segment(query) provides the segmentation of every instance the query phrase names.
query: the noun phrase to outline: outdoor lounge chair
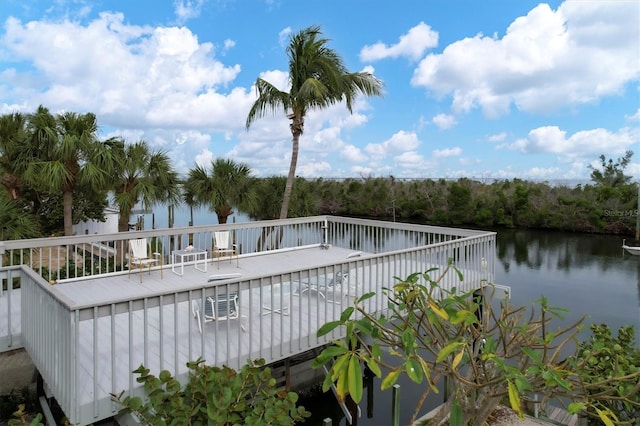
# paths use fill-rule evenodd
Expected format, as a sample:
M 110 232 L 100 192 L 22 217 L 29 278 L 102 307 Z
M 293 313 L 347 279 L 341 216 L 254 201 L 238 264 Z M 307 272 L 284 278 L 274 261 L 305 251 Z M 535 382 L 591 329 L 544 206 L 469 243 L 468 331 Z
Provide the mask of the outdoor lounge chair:
M 212 258 L 217 258 L 218 270 L 220 267 L 220 257 L 229 256 L 230 263 L 234 255 L 237 263 L 237 267 L 239 267 L 238 250 L 237 245 L 232 242 L 230 238 L 230 231 L 213 231 L 213 241 Z
M 208 322 L 229 320 L 236 319 L 240 319 L 240 326 L 243 331 L 246 331 L 246 327 L 242 322 L 243 319 L 248 320 L 246 316 L 239 314 L 238 291 L 233 291 L 228 293 L 219 293 L 216 297 L 210 296 L 205 298 L 204 310 L 201 309 L 200 300 L 192 300 L 192 314 L 197 320 L 200 333 L 202 333 L 203 326 Z
M 128 275 L 130 279 L 131 268 L 136 267 L 139 269 L 140 283 L 142 283 L 142 268 L 147 267 L 150 275 L 151 266 L 158 264 L 160 265 L 160 270 L 161 278 L 163 278 L 162 271 L 162 255 L 158 252 L 154 252 L 152 257 L 149 256 L 149 245 L 146 238 L 129 240 L 129 260 Z
M 333 303 L 340 303 L 342 298 L 348 296 L 349 288 L 349 272 L 338 271 L 332 276 L 320 276 L 308 283 L 301 283 L 299 295 L 302 296 L 304 293 L 309 292 L 309 294 L 316 294 L 328 302 Z

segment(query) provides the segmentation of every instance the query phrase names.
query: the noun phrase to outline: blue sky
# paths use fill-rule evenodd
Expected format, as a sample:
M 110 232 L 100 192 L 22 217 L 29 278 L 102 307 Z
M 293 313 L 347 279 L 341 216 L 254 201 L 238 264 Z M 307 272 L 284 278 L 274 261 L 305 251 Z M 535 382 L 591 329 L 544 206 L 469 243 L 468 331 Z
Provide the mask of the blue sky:
M 180 174 L 220 156 L 249 164 L 256 176 L 287 175 L 292 141 L 286 117 L 280 114 L 257 120 L 248 132 L 244 126 L 247 113 L 256 96 L 253 84 L 259 76 L 286 90 L 287 60 L 285 49 L 291 34 L 317 24 L 351 71 L 369 71 L 384 82 L 384 96 L 358 99 L 350 115 L 343 103 L 326 110 L 308 112 L 301 141 L 297 175 L 312 178 L 373 177 L 438 178 L 516 178 L 543 180 L 587 179 L 600 154 L 616 159 L 630 149 L 636 153 L 628 173 L 640 176 L 640 2 L 633 0 L 583 0 L 540 2 L 521 0 L 406 0 L 402 1 L 380 0 L 176 0 L 48 1 L 0 0 L 0 115 L 15 111 L 32 112 L 41 104 L 53 111 L 95 112 L 101 129 L 100 137 L 123 136 L 129 143 L 144 139 L 154 148 L 168 152 Z

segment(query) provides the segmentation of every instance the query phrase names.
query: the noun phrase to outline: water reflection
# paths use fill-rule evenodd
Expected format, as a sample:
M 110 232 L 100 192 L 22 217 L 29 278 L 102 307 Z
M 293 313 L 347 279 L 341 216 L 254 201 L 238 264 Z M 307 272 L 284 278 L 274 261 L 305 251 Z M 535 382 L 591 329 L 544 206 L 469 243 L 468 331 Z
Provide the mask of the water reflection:
M 621 248 L 621 237 L 613 236 L 518 230 L 507 230 L 498 232 L 497 244 L 498 254 L 498 264 L 496 270 L 496 282 L 513 287 L 513 301 L 516 306 L 530 305 L 532 301 L 544 295 L 552 305 L 564 307 L 570 310 L 565 321 L 575 320 L 584 315 L 588 315 L 586 323 L 606 323 L 615 330 L 624 325 L 636 326 L 636 339 L 640 341 L 640 257 L 626 254 Z
M 511 262 L 533 269 L 552 268 L 555 263 L 555 269 L 567 271 L 572 268 L 591 267 L 595 264 L 599 265 L 602 270 L 606 271 L 613 267 L 617 267 L 623 253 L 621 246 L 621 238 L 614 236 L 523 230 L 500 230 L 498 234 L 498 257 L 507 271 Z

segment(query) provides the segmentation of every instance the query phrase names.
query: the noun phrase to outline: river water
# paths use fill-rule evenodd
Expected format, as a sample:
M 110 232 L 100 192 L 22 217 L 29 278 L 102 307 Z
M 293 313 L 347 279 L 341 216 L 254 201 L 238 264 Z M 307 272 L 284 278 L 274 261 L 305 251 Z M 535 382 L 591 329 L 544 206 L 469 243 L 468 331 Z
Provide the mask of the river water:
M 512 289 L 511 300 L 514 306 L 531 306 L 533 302 L 543 296 L 547 298 L 549 305 L 569 309 L 562 320 L 554 323 L 558 326 L 567 325 L 587 314 L 585 324 L 606 323 L 616 333 L 618 328 L 624 325 L 633 325 L 636 329 L 636 346 L 640 340 L 640 256 L 634 256 L 624 253 L 621 247 L 622 241 L 621 237 L 555 232 L 523 230 L 498 230 L 497 242 L 496 284 L 509 285 Z M 362 413 L 356 424 L 383 426 L 391 424 L 391 391 L 380 391 L 380 381 L 376 378 L 367 390 L 360 405 Z M 329 391 L 326 395 L 317 394 L 305 402 L 305 406 L 314 416 L 303 424 L 315 426 L 322 424 L 322 419 L 331 417 L 333 426 L 348 424 L 341 412 L 336 406 L 334 396 Z M 400 381 L 400 424 L 407 425 L 425 386 L 412 383 L 406 378 Z M 428 398 L 423 407 L 423 413 L 441 403 L 443 398 L 439 395 Z M 586 339 L 590 334 L 587 326 L 580 337 Z

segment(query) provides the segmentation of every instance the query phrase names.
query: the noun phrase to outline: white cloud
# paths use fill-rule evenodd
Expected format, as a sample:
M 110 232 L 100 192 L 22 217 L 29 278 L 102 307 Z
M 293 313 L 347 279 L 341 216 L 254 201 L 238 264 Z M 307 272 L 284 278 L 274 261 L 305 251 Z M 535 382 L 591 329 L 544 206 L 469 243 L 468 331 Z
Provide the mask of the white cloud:
M 637 181 L 640 174 L 640 162 L 636 160 L 628 165 L 626 170 L 625 171 L 626 174 L 634 177 L 634 181 L 635 179 Z
M 595 157 L 602 154 L 611 155 L 623 154 L 628 149 L 640 143 L 640 129 L 634 128 L 623 128 L 614 133 L 606 129 L 599 128 L 579 131 L 567 137 L 567 132 L 556 126 L 545 126 L 531 130 L 526 139 L 520 139 L 509 145 L 503 146 L 512 149 L 516 149 L 526 153 L 548 153 L 560 155 L 567 159 Z
M 175 138 L 176 143 L 179 145 L 187 144 L 192 147 L 197 148 L 206 148 L 211 141 L 211 135 L 193 130 L 187 130 L 178 132 Z
M 289 39 L 292 32 L 292 31 L 291 27 L 286 27 L 286 28 L 280 31 L 278 35 L 279 42 L 280 46 L 284 47 L 288 45 Z
M 287 72 L 278 70 L 271 70 L 260 73 L 260 78 L 268 82 L 274 86 L 279 90 L 288 92 L 290 88 L 290 84 Z M 255 91 L 254 87 L 251 91 Z
M 432 154 L 434 158 L 441 158 L 448 157 L 457 156 L 461 155 L 462 151 L 463 150 L 459 147 L 455 147 L 453 148 L 449 148 L 438 150 L 434 150 Z
M 228 51 L 234 47 L 235 47 L 236 43 L 234 40 L 229 39 L 225 39 L 223 45 L 223 49 L 221 53 L 224 54 Z
M 424 87 L 439 96 L 452 95 L 452 110 L 466 113 L 473 108 L 480 107 L 486 116 L 495 117 L 508 113 L 512 104 L 522 111 L 538 113 L 572 105 L 595 101 L 604 96 L 617 94 L 623 90 L 625 84 L 639 77 L 640 2 L 616 2 L 614 8 L 609 1 L 566 1 L 555 12 L 546 4 L 539 4 L 525 16 L 517 18 L 509 27 L 502 39 L 480 35 L 455 42 L 446 47 L 441 54 L 429 54 L 418 66 L 412 79 L 412 85 Z
M 455 116 L 441 113 L 433 117 L 432 121 L 436 126 L 442 130 L 448 129 L 454 126 L 457 122 Z
M 528 177 L 536 180 L 541 179 L 546 179 L 550 176 L 553 176 L 561 170 L 557 167 L 544 168 L 538 167 L 534 167 L 525 172 L 525 174 Z
M 459 160 L 459 164 L 463 166 L 468 166 L 480 164 L 482 162 L 478 159 L 464 158 L 460 158 Z
M 370 167 L 368 167 L 356 165 L 351 167 L 350 170 L 354 175 L 359 176 L 368 176 L 372 174 L 374 170 Z
M 305 152 L 323 153 L 324 154 L 338 150 L 342 148 L 344 144 L 340 138 L 341 129 L 337 125 L 324 128 L 316 130 L 318 131 L 311 132 L 309 136 L 303 136 L 301 139 Z
M 195 156 L 194 163 L 200 166 L 208 168 L 215 157 L 213 153 L 209 150 L 207 149 L 203 149 L 200 153 Z M 194 166 L 195 165 L 189 165 L 190 168 Z
M 362 162 L 367 160 L 367 156 L 363 154 L 361 150 L 357 147 L 353 145 L 345 145 L 339 154 L 339 158 L 352 163 L 357 162 Z
M 633 114 L 629 115 L 625 115 L 625 119 L 628 121 L 640 121 L 640 108 L 638 108 L 638 110 Z
M 64 21 L 59 23 L 34 21 L 24 24 L 13 18 L 7 20 L 5 34 L 1 41 L 3 50 L 10 53 L 15 59 L 32 62 L 34 68 L 30 77 L 39 84 L 31 83 L 31 89 L 26 88 L 23 74 L 3 83 L 8 91 L 6 98 L 18 96 L 25 100 L 31 111 L 41 104 L 47 105 L 50 109 L 89 110 L 99 115 L 102 125 L 125 127 L 173 126 L 180 127 L 206 126 L 212 129 L 241 129 L 252 98 L 243 88 L 237 88 L 228 93 L 222 93 L 217 91 L 234 80 L 240 71 L 240 65 L 226 66 L 213 57 L 212 43 L 199 43 L 196 36 L 184 27 L 153 28 L 125 25 L 123 14 L 102 13 L 99 18 L 84 26 L 74 22 Z
M 205 0 L 174 0 L 174 8 L 176 17 L 179 24 L 183 24 L 188 20 L 199 16 L 201 12 L 201 8 Z
M 491 135 L 488 137 L 488 141 L 493 142 L 501 142 L 505 140 L 507 135 L 506 132 L 502 132 L 497 134 Z
M 394 157 L 394 161 L 401 169 L 405 169 L 405 172 L 411 170 L 417 170 L 421 169 L 425 162 L 424 156 L 415 151 L 408 151 Z
M 397 44 L 387 45 L 381 42 L 369 46 L 365 46 L 360 53 L 360 60 L 364 62 L 371 62 L 387 58 L 407 57 L 412 60 L 416 61 L 423 57 L 425 51 L 430 48 L 436 47 L 438 43 L 438 33 L 432 30 L 431 27 L 422 21 L 418 25 L 410 29 L 407 34 L 401 36 Z
M 325 161 L 323 162 L 313 162 L 301 165 L 296 169 L 296 174 L 300 176 L 307 177 L 314 177 L 321 176 L 332 169 L 330 164 Z
M 380 159 L 394 153 L 415 150 L 420 144 L 416 133 L 413 132 L 399 131 L 386 141 L 380 144 L 367 144 L 364 151 L 376 159 Z

